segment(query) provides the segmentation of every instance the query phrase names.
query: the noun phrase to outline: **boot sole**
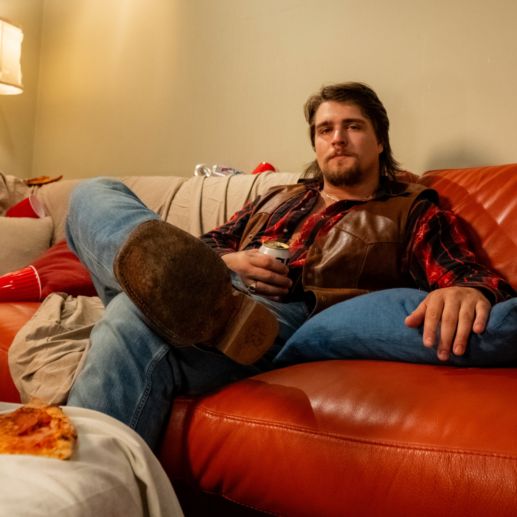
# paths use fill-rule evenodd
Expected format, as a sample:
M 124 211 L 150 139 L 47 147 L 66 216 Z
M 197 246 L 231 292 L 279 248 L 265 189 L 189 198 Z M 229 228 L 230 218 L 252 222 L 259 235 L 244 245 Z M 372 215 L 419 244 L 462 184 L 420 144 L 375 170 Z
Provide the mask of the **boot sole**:
M 149 326 L 172 346 L 179 347 L 201 344 L 209 344 L 240 364 L 251 364 L 260 358 L 272 345 L 277 335 L 278 325 L 276 317 L 264 306 L 247 295 L 232 288 L 229 270 L 219 256 L 203 242 L 182 230 L 162 221 L 152 220 L 142 224 L 131 233 L 114 260 L 114 273 L 121 287 L 140 310 Z

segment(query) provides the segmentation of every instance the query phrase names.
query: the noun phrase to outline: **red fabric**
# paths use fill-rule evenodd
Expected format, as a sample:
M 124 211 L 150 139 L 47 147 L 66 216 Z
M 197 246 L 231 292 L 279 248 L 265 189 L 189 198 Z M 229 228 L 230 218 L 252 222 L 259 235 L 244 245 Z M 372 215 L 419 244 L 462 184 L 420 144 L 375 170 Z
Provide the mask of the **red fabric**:
M 17 271 L 0 276 L 0 301 L 41 301 L 53 292 L 62 292 L 75 296 L 81 295 L 88 296 L 95 296 L 96 292 L 89 273 L 76 256 L 70 251 L 65 240 L 63 240 L 51 247 L 29 266 Z
M 91 279 L 89 272 L 72 251 L 68 247 L 66 241 L 63 240 L 51 247 L 38 259 L 32 264 L 35 268 L 40 278 L 42 294 L 42 300 L 52 292 L 63 292 L 75 296 L 81 295 L 88 296 L 95 296 L 96 292 Z

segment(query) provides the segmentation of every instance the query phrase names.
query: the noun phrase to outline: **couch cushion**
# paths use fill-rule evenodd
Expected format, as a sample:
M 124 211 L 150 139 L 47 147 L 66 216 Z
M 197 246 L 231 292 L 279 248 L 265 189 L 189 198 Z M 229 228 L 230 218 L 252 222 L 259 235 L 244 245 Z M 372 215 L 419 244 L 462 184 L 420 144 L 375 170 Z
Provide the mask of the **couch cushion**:
M 515 515 L 515 487 L 517 483 L 517 461 L 515 431 L 517 427 L 517 413 L 508 409 L 512 394 L 517 390 L 517 376 L 514 369 L 472 369 L 384 362 L 351 360 L 309 363 L 277 370 L 235 383 L 202 398 L 176 400 L 160 458 L 173 481 L 178 478 L 239 503 L 278 515 L 491 515 L 506 516 Z
M 19 269 L 29 264 L 42 254 L 49 247 L 52 235 L 53 227 L 52 219 L 50 217 L 38 218 L 28 218 L 0 217 L 0 233 L 2 241 L 0 248 L 0 275 Z
M 20 328 L 29 320 L 39 307 L 39 303 L 35 302 L 13 303 L 12 302 L 4 303 L 0 302 L 0 400 L 7 402 L 19 402 L 19 395 L 10 375 L 8 365 L 8 351 L 15 336 Z

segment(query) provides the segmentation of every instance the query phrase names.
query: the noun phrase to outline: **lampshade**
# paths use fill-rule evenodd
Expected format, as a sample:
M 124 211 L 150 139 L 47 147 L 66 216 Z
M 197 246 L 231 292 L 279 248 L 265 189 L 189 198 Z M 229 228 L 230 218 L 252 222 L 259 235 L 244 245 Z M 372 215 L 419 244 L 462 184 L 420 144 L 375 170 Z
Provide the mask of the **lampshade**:
M 0 20 L 0 94 L 11 95 L 22 93 L 23 89 L 22 80 L 21 65 L 20 61 L 21 57 L 21 48 L 23 37 L 23 33 L 21 29 L 1 19 Z

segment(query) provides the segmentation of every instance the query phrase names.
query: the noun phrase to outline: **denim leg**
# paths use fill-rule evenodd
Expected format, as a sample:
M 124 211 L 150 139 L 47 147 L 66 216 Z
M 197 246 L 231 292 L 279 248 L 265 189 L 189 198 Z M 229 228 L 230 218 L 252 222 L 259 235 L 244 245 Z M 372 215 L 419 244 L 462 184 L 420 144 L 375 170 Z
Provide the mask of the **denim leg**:
M 170 346 L 150 329 L 142 319 L 138 310 L 123 292 L 114 297 L 106 309 L 104 317 L 96 324 L 91 335 L 91 347 L 86 356 L 84 365 L 69 394 L 68 405 L 90 408 L 108 414 L 130 426 L 143 437 L 152 448 L 156 448 L 168 418 L 174 396 L 182 394 L 197 395 L 226 384 L 260 372 L 260 367 L 239 365 L 220 353 L 201 350 L 195 347 L 175 348 Z
M 136 430 L 152 447 L 156 446 L 166 423 L 174 395 L 197 395 L 271 368 L 270 356 L 274 355 L 276 348 L 254 365 L 246 366 L 238 364 L 214 349 L 207 347 L 195 347 L 177 348 L 169 345 L 147 326 L 140 312 L 118 285 L 113 273 L 113 261 L 120 247 L 134 228 L 143 222 L 159 218 L 151 211 L 124 185 L 118 181 L 105 178 L 82 182 L 72 194 L 66 231 L 69 245 L 90 271 L 99 295 L 107 307 L 104 316 L 96 325 L 91 334 L 91 347 L 85 359 L 85 363 L 70 392 L 68 404 L 97 410 L 113 416 Z M 280 325 L 278 348 L 307 317 L 307 310 L 304 304 L 283 304 L 260 298 L 278 316 Z M 234 274 L 234 282 L 244 289 L 242 283 Z
M 106 306 L 114 295 L 120 292 L 120 288 L 113 274 L 113 261 L 119 249 L 130 233 L 135 227 L 148 220 L 159 219 L 158 215 L 146 207 L 133 192 L 120 181 L 107 178 L 98 178 L 81 182 L 74 190 L 71 195 L 69 211 L 65 228 L 68 244 L 71 249 L 88 269 L 100 298 Z
M 95 326 L 91 335 L 91 347 L 86 357 L 84 365 L 73 386 L 68 399 L 68 405 L 90 408 L 106 413 L 130 426 L 143 437 L 152 448 L 156 447 L 167 422 L 173 398 L 178 395 L 199 395 L 233 382 L 268 370 L 273 367 L 270 357 L 277 352 L 272 352 L 253 365 L 246 366 L 238 364 L 216 350 L 208 347 L 191 347 L 175 348 L 166 343 L 145 324 L 140 312 L 125 293 L 120 293 L 111 300 L 102 319 Z M 296 322 L 305 319 L 307 310 L 304 304 L 283 304 L 267 300 L 266 304 L 278 315 L 280 323 L 280 336 L 276 347 L 280 347 L 294 329 Z

